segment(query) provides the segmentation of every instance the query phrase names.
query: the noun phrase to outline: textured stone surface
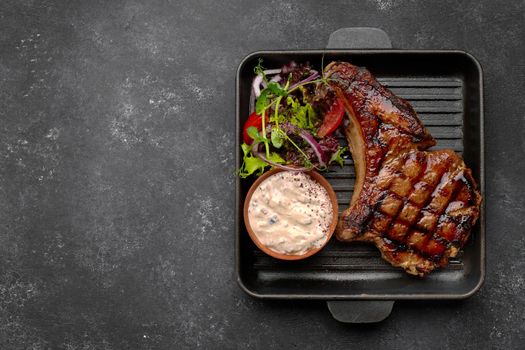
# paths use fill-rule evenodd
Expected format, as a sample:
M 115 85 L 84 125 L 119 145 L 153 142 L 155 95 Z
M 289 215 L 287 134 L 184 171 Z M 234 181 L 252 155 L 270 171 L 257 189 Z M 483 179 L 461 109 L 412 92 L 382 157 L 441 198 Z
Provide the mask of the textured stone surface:
M 312 1 L 75 1 L 58 2 L 44 1 L 3 1 L 0 5 L 0 349 L 54 349 L 313 348 L 469 348 L 516 349 L 525 347 L 525 235 L 525 191 L 523 186 L 525 139 L 524 2 L 520 1 L 414 1 L 380 0 L 354 3 L 338 0 L 328 2 Z M 388 320 L 373 326 L 345 326 L 332 319 L 324 302 L 262 302 L 248 297 L 235 284 L 233 266 L 233 193 L 234 77 L 237 64 L 247 53 L 261 49 L 323 48 L 331 31 L 347 26 L 377 26 L 388 32 L 395 48 L 464 49 L 475 55 L 484 67 L 486 88 L 487 232 L 487 279 L 480 292 L 464 302 L 398 302 Z

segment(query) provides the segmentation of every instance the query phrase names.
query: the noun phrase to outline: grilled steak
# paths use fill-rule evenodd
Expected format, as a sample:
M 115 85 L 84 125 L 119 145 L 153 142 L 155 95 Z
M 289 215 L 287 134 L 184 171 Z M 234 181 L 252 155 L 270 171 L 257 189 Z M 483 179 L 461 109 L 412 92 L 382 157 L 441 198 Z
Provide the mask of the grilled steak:
M 478 218 L 481 198 L 470 170 L 453 150 L 424 151 L 436 143 L 409 103 L 395 95 L 376 80 L 368 70 L 343 62 L 334 62 L 325 68 L 325 77 L 329 78 L 329 88 L 343 101 L 350 120 L 345 129 L 356 170 L 356 182 L 350 206 L 340 217 L 336 234 L 341 241 L 362 241 L 373 242 L 380 250 L 384 259 L 411 274 L 423 276 L 437 268 L 447 265 L 449 258 L 456 256 L 469 237 L 471 228 Z

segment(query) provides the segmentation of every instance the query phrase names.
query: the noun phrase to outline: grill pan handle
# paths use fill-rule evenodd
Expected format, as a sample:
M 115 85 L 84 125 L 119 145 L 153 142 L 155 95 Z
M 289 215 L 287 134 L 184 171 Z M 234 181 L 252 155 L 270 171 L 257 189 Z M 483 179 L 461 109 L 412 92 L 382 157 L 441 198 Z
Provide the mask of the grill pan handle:
M 328 308 L 335 319 L 340 322 L 347 323 L 372 323 L 379 322 L 387 318 L 390 314 L 393 307 L 394 301 L 370 300 L 363 301 L 357 300 L 353 300 L 351 301 L 327 301 Z
M 328 49 L 392 49 L 392 44 L 388 35 L 382 30 L 378 28 L 368 27 L 351 27 L 349 28 L 342 28 L 335 31 L 330 35 L 327 46 Z
M 372 300 L 353 300 L 351 301 L 327 301 L 328 308 L 335 319 L 341 322 L 348 323 L 372 323 L 379 322 L 387 318 L 390 314 L 393 307 L 394 301 Z M 378 28 L 366 27 L 340 28 L 331 34 L 328 41 L 327 48 L 332 49 L 384 49 L 393 48 L 389 36 L 382 30 Z

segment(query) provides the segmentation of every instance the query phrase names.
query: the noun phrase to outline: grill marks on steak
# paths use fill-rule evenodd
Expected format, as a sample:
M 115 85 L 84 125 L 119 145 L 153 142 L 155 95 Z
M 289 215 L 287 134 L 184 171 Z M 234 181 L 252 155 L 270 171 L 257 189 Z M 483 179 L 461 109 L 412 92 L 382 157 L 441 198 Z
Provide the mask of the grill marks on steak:
M 446 265 L 450 257 L 456 256 L 468 237 L 473 222 L 478 216 L 479 197 L 472 190 L 473 179 L 470 171 L 452 150 L 428 152 L 412 150 L 399 155 L 400 162 L 389 162 L 388 167 L 382 169 L 374 182 L 375 186 L 369 186 L 367 195 L 360 195 L 361 202 L 342 216 L 338 238 L 345 240 L 362 240 L 374 242 L 382 252 L 383 257 L 394 265 L 405 268 L 409 273 L 421 275 L 428 273 L 437 267 Z
M 470 170 L 453 150 L 423 151 L 434 145 L 435 141 L 408 102 L 398 97 L 382 85 L 365 69 L 343 62 L 335 62 L 326 67 L 325 76 L 330 78 L 330 85 L 344 102 L 350 121 L 345 130 L 356 168 L 356 182 L 350 207 L 340 217 L 336 235 L 341 241 L 372 241 L 380 250 L 383 257 L 393 265 L 404 268 L 408 273 L 422 276 L 441 266 L 445 266 L 450 258 L 456 256 L 469 237 L 470 230 L 478 218 L 481 199 Z

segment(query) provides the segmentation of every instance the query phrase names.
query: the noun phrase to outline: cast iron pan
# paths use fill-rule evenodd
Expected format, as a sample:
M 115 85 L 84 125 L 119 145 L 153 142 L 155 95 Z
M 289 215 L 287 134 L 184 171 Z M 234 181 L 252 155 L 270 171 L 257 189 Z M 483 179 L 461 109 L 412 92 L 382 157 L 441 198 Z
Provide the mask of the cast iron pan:
M 334 239 L 319 253 L 302 261 L 280 261 L 267 256 L 255 247 L 247 234 L 242 217 L 244 199 L 252 181 L 236 179 L 236 272 L 239 285 L 245 292 L 254 297 L 268 299 L 318 299 L 327 301 L 328 307 L 335 319 L 350 323 L 366 323 L 382 321 L 390 314 L 395 300 L 420 299 L 464 299 L 475 293 L 483 283 L 485 271 L 485 235 L 484 204 L 482 204 L 480 218 L 473 230 L 471 238 L 458 258 L 452 260 L 448 267 L 434 272 L 424 279 L 410 276 L 400 269 L 394 268 L 381 259 L 379 251 L 371 245 L 341 243 Z M 438 143 L 433 149 L 451 148 L 463 156 L 467 165 L 471 168 L 484 199 L 483 105 L 483 83 L 481 67 L 475 58 L 462 51 L 424 50 L 394 50 L 386 33 L 376 28 L 343 28 L 331 34 L 327 50 L 299 51 L 266 51 L 249 54 L 240 64 L 237 76 L 236 167 L 240 165 L 241 127 L 248 116 L 250 87 L 253 77 L 253 68 L 262 57 L 266 67 L 277 67 L 292 60 L 309 62 L 320 68 L 322 56 L 326 64 L 334 60 L 347 60 L 354 64 L 367 67 L 380 81 L 400 96 L 410 101 Z M 333 171 L 325 175 L 336 191 L 341 212 L 349 205 L 355 178 L 353 163 L 350 157 L 342 168 L 333 167 Z

